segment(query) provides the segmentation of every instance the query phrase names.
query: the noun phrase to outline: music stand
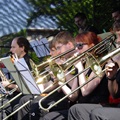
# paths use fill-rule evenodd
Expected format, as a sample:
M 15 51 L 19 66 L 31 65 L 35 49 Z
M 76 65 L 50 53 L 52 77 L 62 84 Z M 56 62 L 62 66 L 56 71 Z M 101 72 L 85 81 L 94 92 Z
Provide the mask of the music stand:
M 20 90 L 23 94 L 40 94 L 41 92 L 39 88 L 35 82 L 33 77 L 24 59 L 25 58 L 23 58 L 16 60 L 15 61 L 13 64 L 10 57 L 4 57 L 6 58 L 1 58 L 1 60 L 6 67 L 8 69 L 10 73 L 13 77 Z
M 28 88 L 31 94 L 40 94 L 41 92 L 38 86 L 35 81 L 33 76 L 32 75 L 31 71 L 29 70 L 28 66 L 25 61 L 24 58 L 21 58 L 16 61 L 14 63 L 21 76 L 23 79 L 24 83 Z
M 50 55 L 50 52 L 48 40 L 45 38 L 43 38 L 39 40 L 32 40 L 30 41 L 30 45 L 31 45 L 38 58 L 43 57 Z

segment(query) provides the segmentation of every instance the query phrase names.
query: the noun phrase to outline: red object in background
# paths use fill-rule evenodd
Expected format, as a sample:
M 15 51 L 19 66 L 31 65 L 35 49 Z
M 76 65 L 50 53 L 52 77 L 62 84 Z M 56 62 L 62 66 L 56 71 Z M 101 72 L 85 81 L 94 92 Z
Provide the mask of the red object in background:
M 120 98 L 118 98 L 116 99 L 111 96 L 109 98 L 109 103 L 113 104 L 117 104 L 120 103 Z
M 0 63 L 0 68 L 5 68 L 5 65 L 2 63 Z

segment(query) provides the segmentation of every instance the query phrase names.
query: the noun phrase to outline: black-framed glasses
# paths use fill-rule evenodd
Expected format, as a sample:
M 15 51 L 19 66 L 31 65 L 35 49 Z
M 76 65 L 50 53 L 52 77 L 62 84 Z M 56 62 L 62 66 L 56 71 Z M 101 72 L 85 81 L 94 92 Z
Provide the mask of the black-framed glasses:
M 88 43 L 77 43 L 76 46 L 76 48 L 80 49 L 84 48 L 82 47 Z

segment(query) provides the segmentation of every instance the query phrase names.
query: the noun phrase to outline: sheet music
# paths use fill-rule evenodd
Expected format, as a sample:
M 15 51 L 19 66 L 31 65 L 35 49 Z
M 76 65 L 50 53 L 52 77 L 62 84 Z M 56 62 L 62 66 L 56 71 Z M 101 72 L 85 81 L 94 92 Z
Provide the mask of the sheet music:
M 35 81 L 28 67 L 28 66 L 25 61 L 24 58 L 21 58 L 16 61 L 14 63 L 16 67 L 20 73 L 25 83 L 28 87 L 32 94 L 40 94 L 41 93 L 39 88 L 35 82 Z
M 38 57 L 43 57 L 51 54 L 50 53 L 50 52 L 48 40 L 45 38 L 43 38 L 39 40 L 31 40 L 30 43 L 35 52 Z

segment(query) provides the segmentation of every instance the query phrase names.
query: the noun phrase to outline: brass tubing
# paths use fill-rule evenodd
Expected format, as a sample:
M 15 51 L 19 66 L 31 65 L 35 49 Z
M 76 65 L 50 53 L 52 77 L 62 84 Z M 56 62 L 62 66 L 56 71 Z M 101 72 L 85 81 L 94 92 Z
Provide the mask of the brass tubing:
M 62 56 L 63 56 L 68 53 L 76 49 L 74 48 L 72 49 L 71 49 L 61 54 L 54 57 L 49 58 L 52 60 L 54 60 Z M 37 65 L 38 68 L 42 66 L 47 67 L 49 62 L 50 61 L 46 61 L 44 62 L 39 65 Z
M 97 44 L 98 44 L 92 47 L 84 52 L 81 55 L 79 54 L 77 56 L 73 56 L 72 58 L 68 59 L 64 62 L 62 66 L 64 67 L 64 70 L 70 68 L 73 65 L 73 63 L 80 59 L 82 56 L 84 56 L 87 52 L 90 52 L 96 48 L 99 48 L 101 45 L 105 45 L 105 42 L 107 44 L 109 43 L 113 44 L 113 42 L 115 42 L 115 35 L 114 34 L 110 35 L 101 41 L 100 43 Z M 107 50 L 108 48 L 105 48 L 104 51 Z M 113 40 L 112 37 L 114 37 Z M 108 40 L 108 41 L 105 40 Z M 108 42 L 108 41 L 110 41 Z M 70 66 L 68 67 L 68 66 Z
M 0 106 L 0 109 L 2 109 L 7 105 L 18 97 L 22 95 L 22 93 L 19 93 L 19 94 L 15 96 L 15 97 L 11 99 L 6 103 L 4 105 Z
M 79 75 L 81 74 L 90 68 L 91 67 L 89 67 L 85 69 L 81 72 L 74 76 L 63 84 L 55 89 L 51 92 L 47 94 L 48 95 L 40 99 L 39 104 L 40 108 L 46 111 L 49 111 L 49 108 L 43 108 L 41 104 L 42 100 L 46 99 L 48 97 L 58 90 L 71 81 Z M 50 106 L 50 108 L 51 108 L 51 107 Z
M 85 85 L 89 83 L 91 81 L 97 77 L 98 77 L 97 74 L 96 76 L 92 78 L 86 82 L 82 85 L 73 90 L 72 92 L 66 95 L 62 98 L 53 104 L 51 104 L 48 108 L 44 108 L 41 106 L 41 102 L 42 100 L 39 101 L 39 104 L 40 108 L 44 110 L 49 112 L 49 110 L 61 102 L 65 99 L 70 95 L 75 92 L 81 88 Z
M 112 37 L 116 37 L 115 36 L 113 33 L 112 35 L 110 35 L 103 40 L 99 43 L 93 47 L 83 53 L 84 54 L 79 55 L 76 57 L 71 58 L 66 61 L 62 66 L 63 66 L 65 67 L 61 67 L 64 69 L 65 68 L 66 69 L 67 68 L 71 66 L 72 65 L 74 65 L 72 63 L 76 62 L 78 60 L 86 54 L 86 53 L 91 51 L 95 49 L 94 48 L 98 47 L 100 44 L 105 44 L 106 40 L 111 39 L 109 41 L 113 43 L 114 41 Z M 76 75 L 72 78 L 66 82 L 62 85 L 60 86 L 56 89 L 51 92 L 45 97 L 44 98 L 44 99 L 48 97 L 47 96 L 52 94 L 53 92 L 57 90 L 63 86 L 67 83 L 74 79 L 76 77 L 80 74 L 84 72 L 85 71 L 91 67 L 89 67 L 85 69 L 80 73 Z M 21 106 L 20 109 L 19 108 L 16 112 L 15 110 L 13 114 L 12 112 L 9 116 L 6 116 L 8 117 L 2 120 L 6 120 L 6 119 L 14 114 L 30 102 L 29 100 L 25 105 Z M 54 60 L 68 53 L 68 51 L 66 51 L 66 52 L 57 56 L 52 58 L 51 56 L 51 60 Z M 46 65 L 48 66 L 49 61 L 45 61 L 47 62 L 44 62 L 37 66 L 38 67 L 45 66 L 43 65 L 47 66 Z M 72 93 L 79 89 L 83 86 L 85 86 L 83 85 L 81 86 L 79 86 L 76 90 L 72 91 Z M 49 111 L 50 108 L 51 110 L 52 106 L 49 106 L 48 109 L 46 107 L 45 110 Z M 60 100 L 60 102 L 67 97 L 71 94 L 68 94 L 68 95 Z M 76 49 L 71 49 L 73 50 L 69 50 L 70 53 L 72 51 Z M 86 84 L 92 80 L 92 79 L 88 81 L 87 80 Z M 40 101 L 41 101 L 40 99 L 39 103 L 40 105 Z M 58 104 L 59 102 L 55 103 Z M 68 63 L 69 62 L 69 64 L 65 64 Z M 97 77 L 96 75 L 95 77 Z M 42 106 L 41 107 L 42 109 Z
M 16 110 L 4 118 L 3 120 L 6 120 L 13 115 L 24 107 L 32 101 L 30 100 L 28 101 L 21 106 Z M 57 83 L 53 83 L 53 84 L 47 87 L 41 94 L 43 93 L 51 87 L 53 85 Z M 39 97 L 37 96 L 33 97 L 35 98 Z

